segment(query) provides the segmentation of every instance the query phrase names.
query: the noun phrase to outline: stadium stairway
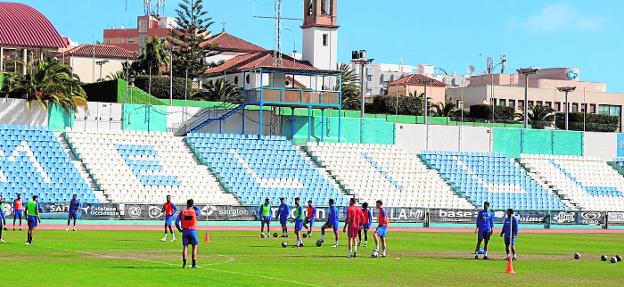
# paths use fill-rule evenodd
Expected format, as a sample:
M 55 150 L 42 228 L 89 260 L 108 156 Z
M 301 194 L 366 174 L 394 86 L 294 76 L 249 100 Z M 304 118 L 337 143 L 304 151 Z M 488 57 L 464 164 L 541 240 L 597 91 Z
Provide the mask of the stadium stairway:
M 522 155 L 520 160 L 532 174 L 536 175 L 543 183 L 549 186 L 564 200 L 570 201 L 577 209 L 597 211 L 624 211 L 624 177 L 615 169 L 607 163 L 598 159 L 589 157 L 568 156 Z
M 95 133 L 85 132 L 68 132 L 64 133 L 73 153 L 81 161 L 97 185 L 112 202 L 123 203 L 163 203 L 166 195 L 171 195 L 174 203 L 185 203 L 187 199 L 192 198 L 199 203 L 231 205 L 238 205 L 236 198 L 221 187 L 217 180 L 207 168 L 200 164 L 184 141 L 184 137 L 176 137 L 169 133 L 158 132 L 116 131 L 107 131 Z
M 203 164 L 207 165 L 222 181 L 224 185 L 238 197 L 243 205 L 260 205 L 265 198 L 269 198 L 274 205 L 278 203 L 280 197 L 284 197 L 289 205 L 293 203 L 295 197 L 301 197 L 302 204 L 308 200 L 312 200 L 317 206 L 328 206 L 328 199 L 334 199 L 339 206 L 346 206 L 348 202 L 347 197 L 340 188 L 337 183 L 332 180 L 323 169 L 318 168 L 306 154 L 283 137 L 279 136 L 266 136 L 260 140 L 253 135 L 213 134 L 191 133 L 186 136 L 187 142 Z
M 17 193 L 22 193 L 22 199 L 26 201 L 34 195 L 39 195 L 41 202 L 65 202 L 69 200 L 72 194 L 77 194 L 83 201 L 96 203 L 100 202 L 100 197 L 93 193 L 78 170 L 53 133 L 44 127 L 38 126 L 0 125 L 0 191 L 6 201 L 13 199 Z
M 476 207 L 455 194 L 450 186 L 446 184 L 436 171 L 428 168 L 420 159 L 417 154 L 404 151 L 399 146 L 389 145 L 355 144 L 339 143 L 308 143 L 306 149 L 313 158 L 362 202 L 368 202 L 372 204 L 377 200 L 382 199 L 387 206 L 434 208 L 472 209 Z
M 99 187 L 95 183 L 91 176 L 87 171 L 82 162 L 76 158 L 74 154 L 62 133 L 54 133 L 57 140 L 70 159 L 85 182 L 91 189 L 94 193 L 99 202 L 105 203 L 109 203 L 110 201 Z
M 473 205 L 479 206 L 485 201 L 489 201 L 492 208 L 500 210 L 510 208 L 521 210 L 570 210 L 569 206 L 562 202 L 558 195 L 541 183 L 530 176 L 524 168 L 518 162 L 513 159 L 497 153 L 458 152 L 430 151 L 421 153 L 421 157 L 431 166 L 435 168 L 444 178 L 459 189 Z

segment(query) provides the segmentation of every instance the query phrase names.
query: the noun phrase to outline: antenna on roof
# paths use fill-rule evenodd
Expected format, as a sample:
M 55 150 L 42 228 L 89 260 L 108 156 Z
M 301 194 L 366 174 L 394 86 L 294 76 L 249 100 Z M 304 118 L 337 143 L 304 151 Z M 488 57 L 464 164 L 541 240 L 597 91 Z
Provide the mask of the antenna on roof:
M 302 21 L 304 19 L 296 18 L 289 18 L 281 16 L 281 6 L 282 0 L 274 0 L 274 16 L 252 16 L 256 18 L 269 19 L 275 19 L 275 30 L 274 49 L 273 53 L 274 57 L 274 61 L 273 66 L 280 66 L 282 58 L 281 49 L 281 36 L 282 20 Z M 253 1 L 254 13 L 255 15 L 255 1 Z

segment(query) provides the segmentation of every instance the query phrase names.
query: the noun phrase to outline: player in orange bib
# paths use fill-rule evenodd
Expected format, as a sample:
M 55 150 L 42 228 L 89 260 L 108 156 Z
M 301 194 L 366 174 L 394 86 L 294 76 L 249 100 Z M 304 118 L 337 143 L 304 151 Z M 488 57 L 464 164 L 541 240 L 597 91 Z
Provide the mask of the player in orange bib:
M 194 201 L 190 198 L 187 202 L 187 207 L 179 213 L 175 223 L 176 228 L 182 233 L 183 249 L 183 263 L 182 268 L 186 268 L 188 245 L 190 244 L 192 247 L 192 268 L 199 268 L 196 264 L 197 250 L 198 245 L 199 241 L 197 234 L 197 223 L 198 219 L 201 215 L 201 211 L 196 207 L 194 205 Z
M 177 211 L 177 209 L 175 205 L 171 202 L 171 196 L 167 194 L 166 198 L 166 202 L 163 204 L 162 211 L 163 212 L 165 217 L 164 230 L 164 237 L 160 240 L 164 243 L 167 239 L 167 231 L 169 230 L 170 233 L 172 237 L 171 242 L 177 241 L 176 240 L 175 233 L 173 232 L 172 227 L 172 221 L 174 216 Z

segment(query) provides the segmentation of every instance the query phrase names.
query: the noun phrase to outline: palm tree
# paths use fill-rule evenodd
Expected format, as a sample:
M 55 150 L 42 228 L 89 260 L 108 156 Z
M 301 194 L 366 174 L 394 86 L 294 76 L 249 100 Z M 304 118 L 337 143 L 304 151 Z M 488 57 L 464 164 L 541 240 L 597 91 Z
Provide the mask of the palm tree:
M 232 103 L 241 103 L 242 101 L 240 90 L 238 86 L 231 82 L 223 79 L 219 79 L 215 81 L 211 81 L 204 87 L 203 91 L 192 96 L 191 95 L 191 99 L 209 101 L 218 101 Z
M 80 80 L 77 75 L 73 74 L 72 68 L 57 59 L 52 60 L 42 60 L 36 61 L 26 66 L 26 74 L 16 73 L 5 74 L 6 77 L 0 91 L 0 95 L 7 97 L 24 98 L 29 109 L 32 107 L 32 103 L 35 102 L 43 109 L 47 109 L 50 103 L 54 103 L 66 111 L 76 112 L 80 108 L 87 109 L 87 103 L 86 94 L 80 84 Z
M 168 42 L 164 39 L 160 39 L 155 37 L 145 40 L 145 47 L 135 64 L 132 65 L 135 70 L 140 74 L 149 74 L 151 69 L 151 73 L 154 75 L 162 75 L 164 71 L 166 71 L 170 61 L 170 54 L 168 49 Z
M 531 126 L 536 129 L 543 129 L 546 127 L 551 126 L 555 119 L 555 115 L 554 111 L 551 107 L 539 105 L 529 107 L 528 116 L 528 121 Z M 524 113 L 516 113 L 517 120 L 521 122 L 524 121 Z
M 339 67 L 339 71 L 341 72 L 342 84 L 341 90 L 342 94 L 342 101 L 343 109 L 355 110 L 359 110 L 361 103 L 359 87 L 359 77 L 352 69 L 350 65 L 346 64 L 341 64 Z M 338 82 L 335 84 L 338 86 Z
M 459 108 L 458 110 L 457 105 L 449 101 L 445 102 L 441 102 L 432 105 L 433 109 L 433 116 L 444 117 L 452 117 L 458 114 L 459 112 Z

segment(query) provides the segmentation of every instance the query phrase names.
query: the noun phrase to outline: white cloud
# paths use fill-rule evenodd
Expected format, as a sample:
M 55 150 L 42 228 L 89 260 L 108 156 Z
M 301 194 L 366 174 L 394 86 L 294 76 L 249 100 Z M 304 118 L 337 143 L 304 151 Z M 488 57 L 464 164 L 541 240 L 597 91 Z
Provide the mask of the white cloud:
M 519 26 L 529 31 L 546 32 L 571 31 L 596 31 L 600 29 L 605 25 L 606 19 L 600 16 L 590 15 L 567 4 L 561 3 L 544 6 L 541 10 L 522 21 L 519 22 Z

